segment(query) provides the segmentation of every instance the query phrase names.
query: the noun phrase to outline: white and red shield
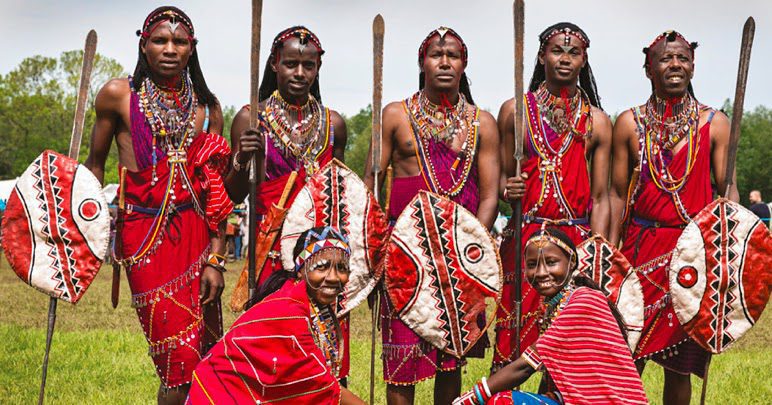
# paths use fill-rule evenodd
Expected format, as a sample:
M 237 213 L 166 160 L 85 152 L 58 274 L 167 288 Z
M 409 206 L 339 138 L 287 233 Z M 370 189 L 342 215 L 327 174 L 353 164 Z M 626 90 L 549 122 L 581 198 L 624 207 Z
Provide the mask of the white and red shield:
M 704 208 L 684 230 L 677 243 L 671 262 L 669 274 L 670 289 L 676 315 L 689 336 L 711 353 L 720 353 L 751 328 L 760 317 L 768 301 L 772 284 L 772 236 L 762 222 L 750 211 L 736 203 L 720 198 Z
M 48 295 L 74 304 L 81 298 L 96 275 L 108 251 L 110 232 L 110 216 L 100 183 L 89 170 L 69 157 L 47 150 L 37 157 L 18 180 L 8 202 L 3 222 L 3 246 L 10 265 L 21 279 Z
M 488 309 L 493 310 L 500 297 L 502 282 L 502 271 L 500 258 L 494 240 L 486 229 L 472 213 L 448 199 L 422 190 L 407 206 L 395 223 L 387 250 L 385 281 L 388 293 L 396 315 L 418 335 L 438 348 L 460 359 L 483 336 L 493 319 L 488 319 L 484 326 L 477 323 Z
M 359 177 L 338 160 L 334 159 L 312 176 L 297 196 L 288 211 L 282 228 L 281 245 L 282 266 L 286 269 L 294 269 L 293 252 L 298 236 L 304 231 L 315 226 L 332 226 L 348 237 L 351 253 L 349 265 L 351 270 L 348 282 L 338 300 L 337 315 L 341 316 L 349 312 L 366 298 L 380 279 L 382 272 L 383 249 L 388 231 L 387 219 L 373 196 Z
M 644 302 L 642 286 L 632 266 L 623 254 L 601 236 L 596 235 L 577 246 L 578 260 L 578 271 L 583 273 L 597 283 L 610 302 L 616 306 L 623 318 L 627 329 L 627 342 L 629 347 L 634 350 L 640 338 L 644 324 Z

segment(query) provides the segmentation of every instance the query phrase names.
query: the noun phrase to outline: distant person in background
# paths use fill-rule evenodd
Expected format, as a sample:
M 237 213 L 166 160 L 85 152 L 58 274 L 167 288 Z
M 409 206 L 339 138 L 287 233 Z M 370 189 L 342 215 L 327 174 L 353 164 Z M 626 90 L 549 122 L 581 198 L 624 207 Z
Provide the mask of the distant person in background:
M 772 206 L 763 202 L 762 195 L 759 190 L 752 190 L 749 195 L 750 205 L 750 210 L 760 218 L 763 219 L 762 220 L 769 229 L 770 226 L 770 218 L 772 211 Z

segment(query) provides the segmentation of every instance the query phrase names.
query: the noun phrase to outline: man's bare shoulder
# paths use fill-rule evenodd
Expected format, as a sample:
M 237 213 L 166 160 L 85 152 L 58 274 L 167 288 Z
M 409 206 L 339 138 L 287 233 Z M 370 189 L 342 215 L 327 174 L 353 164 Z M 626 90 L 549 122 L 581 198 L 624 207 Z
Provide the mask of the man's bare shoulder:
M 105 83 L 99 91 L 97 97 L 101 97 L 104 99 L 121 99 L 125 97 L 130 93 L 131 89 L 127 78 L 114 78 Z
M 609 115 L 603 110 L 592 105 L 591 112 L 593 121 L 593 125 L 611 126 L 611 121 Z
M 515 102 L 515 101 L 514 97 L 503 102 L 499 110 L 499 118 L 501 118 L 510 113 L 514 114 Z
M 338 127 L 342 125 L 345 126 L 345 121 L 341 115 L 336 111 L 332 109 L 329 109 L 329 113 L 331 122 L 334 126 Z
M 403 115 L 404 109 L 401 101 L 394 101 L 389 103 L 383 108 L 382 115 L 383 119 L 389 118 L 390 119 L 394 119 L 399 117 Z

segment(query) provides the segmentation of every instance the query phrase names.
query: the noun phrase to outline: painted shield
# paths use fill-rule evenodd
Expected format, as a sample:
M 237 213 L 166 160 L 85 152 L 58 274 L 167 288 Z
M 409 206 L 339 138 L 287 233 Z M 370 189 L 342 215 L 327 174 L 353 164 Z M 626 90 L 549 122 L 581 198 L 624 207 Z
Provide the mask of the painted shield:
M 772 284 L 772 236 L 759 218 L 750 211 L 736 203 L 720 198 L 705 207 L 684 230 L 677 243 L 669 270 L 670 289 L 674 308 L 679 321 L 691 338 L 708 351 L 717 354 L 722 352 L 751 328 L 760 317 L 768 301 Z
M 37 157 L 20 177 L 9 199 L 3 222 L 3 247 L 9 262 L 18 276 L 30 285 L 51 296 L 74 304 L 81 298 L 96 275 L 108 251 L 110 232 L 110 216 L 100 183 L 89 170 L 69 157 L 47 150 Z
M 294 268 L 292 252 L 298 237 L 303 231 L 316 226 L 331 226 L 336 228 L 349 238 L 349 245 L 351 249 L 349 280 L 338 300 L 338 316 L 344 315 L 366 299 L 381 277 L 384 246 L 388 231 L 387 219 L 373 196 L 359 177 L 338 160 L 334 159 L 312 176 L 297 196 L 288 211 L 282 228 L 281 245 L 281 255 L 283 267 L 288 270 Z
M 385 281 L 388 293 L 396 315 L 421 337 L 438 348 L 456 357 L 462 357 L 485 332 L 492 322 L 492 316 L 484 326 L 478 323 L 487 310 L 493 311 L 500 296 L 502 281 L 501 263 L 494 239 L 472 213 L 452 201 L 432 193 L 421 191 L 409 204 L 396 221 L 387 249 Z
M 623 318 L 627 329 L 627 342 L 629 347 L 634 350 L 640 338 L 644 324 L 644 303 L 642 287 L 633 267 L 622 253 L 601 236 L 595 235 L 577 246 L 578 260 L 578 271 L 582 272 L 597 283 L 610 302 L 615 304 Z

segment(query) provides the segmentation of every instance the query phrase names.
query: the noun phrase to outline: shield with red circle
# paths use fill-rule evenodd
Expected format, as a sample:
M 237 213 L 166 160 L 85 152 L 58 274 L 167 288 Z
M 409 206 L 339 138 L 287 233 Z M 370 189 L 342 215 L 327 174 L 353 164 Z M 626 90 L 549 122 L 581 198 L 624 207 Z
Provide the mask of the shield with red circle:
M 493 238 L 475 216 L 463 207 L 444 197 L 425 191 L 420 191 L 397 218 L 387 247 L 385 285 L 396 315 L 419 336 L 441 350 L 460 358 L 483 336 L 494 318 L 489 318 L 483 325 L 479 322 L 488 310 L 493 310 L 500 298 L 502 283 L 501 263 L 496 244 Z
M 768 301 L 772 284 L 772 238 L 770 232 L 754 213 L 734 202 L 721 198 L 710 204 L 697 214 L 684 230 L 677 243 L 671 262 L 669 272 L 670 291 L 676 315 L 689 336 L 711 353 L 721 353 L 750 329 L 760 317 Z
M 110 232 L 110 219 L 108 207 L 99 182 L 90 171 L 73 159 L 53 151 L 47 150 L 37 157 L 19 178 L 8 202 L 2 225 L 4 251 L 12 268 L 19 277 L 30 285 L 51 296 L 75 304 L 81 298 L 98 272 L 108 251 Z

